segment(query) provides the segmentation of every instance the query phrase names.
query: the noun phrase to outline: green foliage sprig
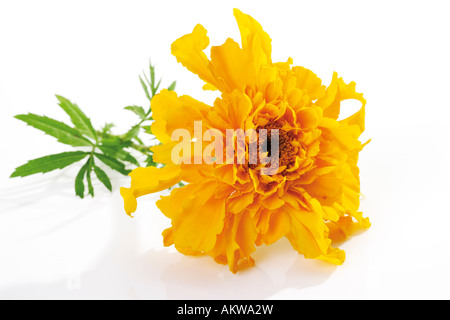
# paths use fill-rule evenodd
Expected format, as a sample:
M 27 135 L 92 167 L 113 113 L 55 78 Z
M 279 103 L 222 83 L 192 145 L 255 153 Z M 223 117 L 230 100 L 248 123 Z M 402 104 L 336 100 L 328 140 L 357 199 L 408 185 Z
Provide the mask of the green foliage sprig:
M 87 193 L 94 197 L 94 189 L 92 183 L 92 171 L 97 178 L 108 190 L 112 191 L 112 185 L 107 173 L 97 165 L 95 161 L 100 161 L 111 169 L 127 176 L 132 171 L 126 168 L 127 164 L 138 166 L 158 166 L 153 160 L 153 154 L 150 150 L 149 146 L 145 145 L 140 137 L 140 133 L 152 134 L 150 125 L 152 120 L 151 100 L 157 93 L 160 87 L 161 79 L 156 83 L 155 76 L 155 66 L 150 63 L 149 77 L 143 72 L 144 80 L 140 75 L 139 79 L 146 96 L 150 103 L 148 109 L 134 105 L 123 108 L 134 113 L 138 118 L 138 123 L 130 128 L 126 133 L 119 135 L 112 134 L 111 129 L 115 126 L 111 123 L 107 123 L 99 130 L 94 129 L 90 120 L 80 108 L 69 100 L 61 96 L 56 95 L 60 106 L 70 118 L 72 126 L 51 118 L 34 114 L 22 114 L 14 117 L 55 138 L 61 143 L 75 147 L 89 147 L 91 151 L 70 151 L 46 156 L 29 161 L 25 164 L 16 168 L 11 177 L 23 177 L 38 173 L 44 173 L 63 168 L 78 162 L 86 160 L 80 169 L 75 179 L 75 194 L 84 199 L 87 184 Z M 132 154 L 133 150 L 137 151 L 145 157 L 144 163 L 140 163 Z M 175 90 L 176 80 L 169 85 L 168 90 Z

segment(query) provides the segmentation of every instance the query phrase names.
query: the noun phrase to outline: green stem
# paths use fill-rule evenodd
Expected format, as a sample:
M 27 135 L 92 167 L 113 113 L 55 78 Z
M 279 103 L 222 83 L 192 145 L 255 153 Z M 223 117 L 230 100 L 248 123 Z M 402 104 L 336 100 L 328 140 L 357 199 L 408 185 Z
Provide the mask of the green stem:
M 98 140 L 97 143 L 94 145 L 90 154 L 90 160 L 93 159 L 94 154 L 96 149 L 98 145 Z
M 133 143 L 130 147 L 146 155 L 150 152 L 150 148 L 149 146 L 141 145 L 140 145 Z

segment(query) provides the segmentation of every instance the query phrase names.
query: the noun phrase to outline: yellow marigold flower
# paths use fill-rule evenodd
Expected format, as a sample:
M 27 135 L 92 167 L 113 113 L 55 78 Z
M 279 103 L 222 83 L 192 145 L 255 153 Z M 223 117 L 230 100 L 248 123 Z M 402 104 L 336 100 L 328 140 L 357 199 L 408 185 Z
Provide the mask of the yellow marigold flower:
M 164 245 L 174 245 L 179 252 L 190 255 L 209 254 L 219 263 L 227 264 L 233 273 L 244 265 L 253 265 L 252 253 L 256 246 L 272 244 L 282 237 L 287 237 L 294 249 L 308 258 L 319 259 L 338 265 L 345 260 L 345 252 L 332 246 L 332 241 L 345 239 L 356 227 L 368 228 L 371 224 L 359 211 L 360 184 L 359 180 L 358 155 L 364 146 L 358 139 L 364 130 L 365 100 L 361 94 L 356 92 L 354 82 L 347 84 L 334 73 L 331 83 L 327 88 L 311 70 L 293 65 L 293 61 L 273 63 L 271 56 L 271 38 L 253 18 L 235 9 L 234 14 L 241 33 L 241 46 L 230 38 L 222 46 L 212 46 L 210 60 L 204 52 L 209 43 L 205 28 L 198 24 L 192 32 L 176 40 L 172 45 L 172 54 L 189 70 L 206 82 L 204 89 L 219 90 L 222 94 L 211 107 L 188 96 L 179 96 L 173 91 L 164 90 L 152 99 L 153 118 L 152 131 L 162 144 L 152 148 L 155 161 L 166 165 L 162 168 L 138 168 L 131 173 L 131 187 L 121 189 L 127 215 L 136 211 L 138 197 L 163 190 L 182 181 L 188 182 L 184 187 L 173 189 L 169 196 L 162 196 L 156 205 L 171 221 L 171 227 L 163 231 Z M 197 163 L 207 145 L 202 143 L 193 147 L 192 153 L 183 155 L 185 161 L 174 163 L 172 153 L 179 142 L 171 140 L 174 131 L 181 128 L 193 134 L 200 120 L 202 133 L 211 128 L 218 130 L 225 138 L 227 129 L 279 129 L 279 167 L 275 174 L 265 176 L 262 171 L 266 165 L 249 163 L 247 142 L 245 161 L 238 163 Z M 361 109 L 346 119 L 338 120 L 341 100 L 356 99 L 362 103 Z

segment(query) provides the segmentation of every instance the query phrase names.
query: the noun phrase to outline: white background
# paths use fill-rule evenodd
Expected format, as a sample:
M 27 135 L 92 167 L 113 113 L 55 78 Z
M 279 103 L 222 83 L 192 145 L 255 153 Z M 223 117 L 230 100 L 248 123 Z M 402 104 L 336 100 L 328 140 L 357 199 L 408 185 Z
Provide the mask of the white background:
M 112 1 L 8 1 L 0 0 L 0 132 L 2 153 L 0 171 L 0 298 L 8 299 L 311 299 L 450 299 L 450 259 L 448 242 L 450 221 L 449 198 L 449 82 L 450 65 L 448 1 Z M 75 197 L 73 187 L 76 168 L 25 178 L 8 179 L 14 168 L 28 160 L 70 149 L 12 117 L 17 114 L 32 112 L 67 121 L 53 94 L 60 94 L 76 102 L 92 119 L 97 128 L 107 122 L 117 123 L 116 132 L 120 134 L 136 122 L 133 114 L 122 109 L 127 105 L 147 103 L 138 79 L 151 57 L 166 87 L 176 78 L 178 92 L 211 103 L 216 95 L 201 90 L 202 82 L 179 64 L 170 53 L 170 45 L 175 39 L 191 31 L 197 23 L 204 24 L 213 45 L 221 45 L 228 36 L 239 41 L 239 32 L 232 13 L 234 6 L 259 21 L 273 39 L 273 61 L 285 61 L 291 56 L 296 64 L 312 69 L 328 84 L 334 70 L 347 81 L 354 81 L 367 100 L 367 124 L 363 139 L 373 139 L 360 156 L 362 200 L 361 208 L 372 221 L 372 228 L 339 246 L 347 251 L 347 261 L 338 267 L 300 257 L 284 239 L 269 247 L 259 247 L 254 255 L 257 266 L 234 275 L 208 257 L 186 257 L 162 245 L 161 231 L 171 224 L 154 205 L 158 195 L 141 198 L 135 220 L 123 213 L 118 187 L 129 184 L 129 178 L 112 174 L 114 189 L 112 194 L 96 182 L 96 198 L 82 200 Z M 347 113 L 355 111 L 358 104 L 346 103 Z

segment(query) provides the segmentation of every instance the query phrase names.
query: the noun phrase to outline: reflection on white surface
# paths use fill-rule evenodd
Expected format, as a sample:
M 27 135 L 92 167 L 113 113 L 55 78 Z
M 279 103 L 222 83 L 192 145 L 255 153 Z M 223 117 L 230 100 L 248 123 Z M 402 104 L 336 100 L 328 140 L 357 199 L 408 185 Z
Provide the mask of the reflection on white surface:
M 136 218 L 132 219 L 125 215 L 122 209 L 122 201 L 118 192 L 100 195 L 93 199 L 80 200 L 73 197 L 71 186 L 65 180 L 71 177 L 67 172 L 50 175 L 25 185 L 11 187 L 10 192 L 3 190 L 0 197 L 8 210 L 2 215 L 2 240 L 8 239 L 9 246 L 1 246 L 3 260 L 6 256 L 7 261 L 1 261 L 2 275 L 0 298 L 86 299 L 215 299 L 267 299 L 288 288 L 301 289 L 320 284 L 332 275 L 337 267 L 318 261 L 308 261 L 294 252 L 286 239 L 271 246 L 258 248 L 254 255 L 257 266 L 242 271 L 235 275 L 228 271 L 228 267 L 215 263 L 209 256 L 193 257 L 181 255 L 172 248 L 164 248 L 160 234 L 169 222 L 157 209 L 154 203 L 158 196 L 149 197 L 141 203 Z M 21 196 L 27 197 L 28 201 L 22 202 Z

